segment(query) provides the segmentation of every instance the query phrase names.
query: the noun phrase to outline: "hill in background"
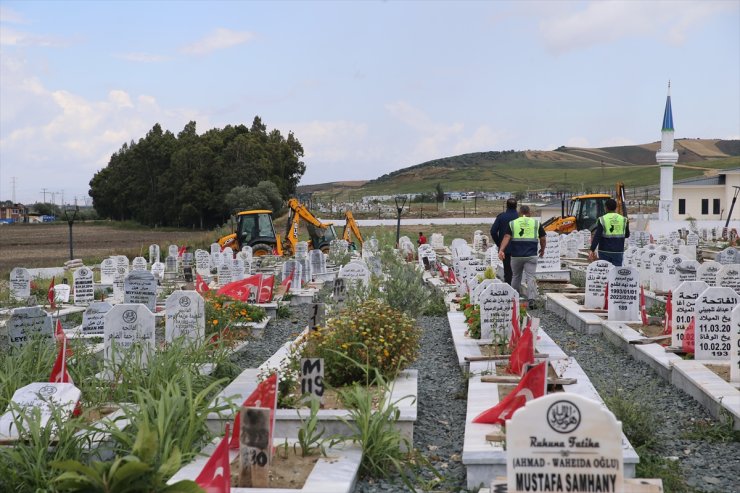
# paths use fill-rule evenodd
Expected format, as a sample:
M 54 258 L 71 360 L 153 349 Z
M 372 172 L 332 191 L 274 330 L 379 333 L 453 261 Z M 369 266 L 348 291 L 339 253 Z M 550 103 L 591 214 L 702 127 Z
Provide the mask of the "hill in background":
M 431 192 L 439 182 L 445 191 L 521 191 L 548 190 L 552 191 L 595 190 L 612 187 L 616 181 L 623 181 L 629 188 L 659 183 L 659 168 L 655 160 L 655 153 L 659 149 L 660 141 L 641 145 L 598 148 L 561 147 L 552 151 L 488 151 L 441 158 L 398 170 L 367 182 L 358 181 L 299 186 L 298 193 L 351 191 L 366 194 L 391 194 L 403 192 Z M 675 180 L 716 173 L 718 169 L 740 167 L 740 140 L 698 139 L 677 139 L 675 144 L 679 159 L 674 171 Z

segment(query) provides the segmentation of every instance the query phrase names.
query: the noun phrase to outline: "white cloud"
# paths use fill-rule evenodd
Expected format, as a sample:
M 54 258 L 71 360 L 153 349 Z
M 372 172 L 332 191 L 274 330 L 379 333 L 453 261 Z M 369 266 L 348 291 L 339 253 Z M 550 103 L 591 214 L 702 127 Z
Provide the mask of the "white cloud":
M 618 137 L 613 137 L 600 141 L 597 147 L 610 147 L 627 146 L 636 145 L 635 141 L 625 137 L 617 136 Z
M 214 32 L 195 42 L 182 48 L 183 53 L 194 55 L 202 55 L 210 53 L 217 50 L 228 48 L 251 41 L 255 37 L 254 33 L 243 31 L 234 31 L 224 28 L 217 28 Z
M 169 60 L 170 58 L 165 56 L 147 53 L 137 52 L 132 52 L 128 53 L 124 53 L 115 55 L 116 57 L 127 61 L 145 63 L 155 63 Z
M 0 6 L 0 23 L 9 23 L 22 24 L 26 22 L 21 14 L 13 10 L 3 6 Z
M 587 138 L 582 136 L 576 136 L 569 138 L 566 142 L 566 147 L 590 147 L 590 144 Z
M 0 46 L 13 46 L 26 47 L 30 46 L 43 47 L 59 47 L 68 45 L 70 41 L 44 36 L 39 36 L 9 28 L 3 27 L 0 31 Z
M 560 9 L 556 12 L 550 10 L 542 16 L 539 26 L 540 32 L 548 48 L 554 52 L 561 53 L 589 47 L 593 45 L 608 43 L 631 37 L 651 36 L 675 44 L 683 43 L 689 31 L 700 24 L 707 18 L 721 12 L 739 8 L 737 2 L 712 1 L 589 1 L 583 9 L 581 3 L 576 3 L 577 9 L 564 12 Z

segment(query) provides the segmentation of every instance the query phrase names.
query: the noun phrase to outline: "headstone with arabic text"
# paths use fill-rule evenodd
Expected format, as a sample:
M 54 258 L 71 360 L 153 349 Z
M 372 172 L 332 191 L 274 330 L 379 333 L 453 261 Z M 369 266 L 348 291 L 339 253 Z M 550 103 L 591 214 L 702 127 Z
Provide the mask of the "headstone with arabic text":
M 697 269 L 697 279 L 706 282 L 710 287 L 717 286 L 717 275 L 722 267 L 722 264 L 715 261 L 704 261 Z
M 16 410 L 19 406 L 24 410 L 33 410 L 39 413 L 39 420 L 34 423 L 39 429 L 44 430 L 52 418 L 54 412 L 63 414 L 68 416 L 72 414 L 81 396 L 81 391 L 72 383 L 33 382 L 15 390 L 10 400 L 16 406 L 0 416 L 0 440 L 16 440 L 21 435 L 16 427 Z
M 640 274 L 635 267 L 627 267 L 623 266 L 613 268 L 610 272 L 608 278 L 609 287 L 608 296 L 608 321 L 633 321 L 640 320 L 639 298 L 640 288 L 639 282 L 640 278 Z
M 81 329 L 83 335 L 104 335 L 105 314 L 113 307 L 110 303 L 105 301 L 92 302 L 84 311 L 82 320 Z
M 537 262 L 537 272 L 552 272 L 561 270 L 560 249 L 560 235 L 553 232 L 547 232 L 546 237 L 546 245 L 543 257 L 538 257 Z
M 114 364 L 118 364 L 131 358 L 145 368 L 150 354 L 153 350 L 155 342 L 155 316 L 145 305 L 137 303 L 133 304 L 122 303 L 114 306 L 105 314 L 104 339 L 104 356 L 106 361 Z
M 131 267 L 132 271 L 143 271 L 147 270 L 147 262 L 145 258 L 143 257 L 136 257 L 132 260 Z
M 105 259 L 101 263 L 100 269 L 101 277 L 101 284 L 106 285 L 112 285 L 117 271 L 117 264 L 116 259 L 110 257 Z
M 172 342 L 175 338 L 182 337 L 189 341 L 203 341 L 205 334 L 205 305 L 203 297 L 195 291 L 174 291 L 167 299 L 165 303 L 165 341 Z
M 156 298 L 157 282 L 152 274 L 146 271 L 133 271 L 124 279 L 124 303 L 130 304 L 137 303 L 144 304 L 151 312 L 155 312 L 156 302 Z
M 12 347 L 21 347 L 35 338 L 41 338 L 49 341 L 53 341 L 53 332 L 51 315 L 38 306 L 32 307 L 23 307 L 13 309 L 9 318 L 6 323 L 9 342 Z
M 151 244 L 149 247 L 149 264 L 153 264 L 156 262 L 160 262 L 160 254 L 161 254 L 159 245 L 157 244 Z
M 506 283 L 491 283 L 480 295 L 479 300 L 481 319 L 481 339 L 491 339 L 495 334 L 499 336 L 510 336 L 512 328 L 512 298 L 518 305 L 519 293 Z
M 606 293 L 605 289 L 609 274 L 614 267 L 610 262 L 603 260 L 597 260 L 588 265 L 586 274 L 584 307 L 590 309 L 602 309 L 604 305 L 604 298 Z
M 671 345 L 675 347 L 681 347 L 682 345 L 686 329 L 695 315 L 695 309 L 696 301 L 701 293 L 705 291 L 709 286 L 703 281 L 684 281 L 672 292 L 672 324 Z
M 709 287 L 698 296 L 695 307 L 696 318 L 695 333 L 695 360 L 714 360 L 729 361 L 731 349 L 731 312 L 738 304 L 739 297 L 732 288 L 722 287 Z
M 91 269 L 83 266 L 75 270 L 73 274 L 74 298 L 74 305 L 87 305 L 94 301 L 94 288 L 93 273 Z

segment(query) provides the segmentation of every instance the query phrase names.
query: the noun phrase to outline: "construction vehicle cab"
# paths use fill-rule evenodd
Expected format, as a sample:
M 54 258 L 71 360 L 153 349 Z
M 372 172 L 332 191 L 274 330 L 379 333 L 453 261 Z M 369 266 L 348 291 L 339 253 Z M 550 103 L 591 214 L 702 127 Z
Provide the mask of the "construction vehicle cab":
M 230 247 L 235 251 L 241 250 L 243 246 L 247 245 L 252 247 L 253 255 L 258 256 L 274 254 L 278 255 L 282 255 L 282 246 L 279 237 L 276 235 L 271 216 L 272 211 L 268 210 L 252 210 L 238 212 L 236 215 L 237 220 L 235 232 L 225 236 L 218 240 L 221 248 Z
M 309 249 L 319 249 L 326 253 L 329 249 L 331 241 L 337 239 L 336 231 L 333 223 L 324 223 L 327 228 L 319 228 L 308 222 L 307 229 L 310 238 L 309 245 Z
M 552 218 L 543 223 L 543 228 L 547 231 L 553 231 L 562 234 L 566 234 L 575 231 L 587 229 L 594 231 L 599 217 L 606 213 L 606 200 L 613 197 L 607 194 L 588 194 L 572 197 L 569 202 L 568 214 L 566 216 L 566 201 L 562 201 L 562 216 Z M 616 189 L 617 212 L 626 217 L 627 215 L 624 193 L 624 184 L 618 181 Z

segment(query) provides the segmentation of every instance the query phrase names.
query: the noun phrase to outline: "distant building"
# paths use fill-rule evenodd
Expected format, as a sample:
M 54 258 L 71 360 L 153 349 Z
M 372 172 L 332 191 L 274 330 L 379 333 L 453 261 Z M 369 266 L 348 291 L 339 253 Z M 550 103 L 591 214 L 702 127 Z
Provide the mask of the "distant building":
M 716 176 L 687 179 L 675 182 L 673 186 L 672 217 L 676 220 L 686 219 L 690 217 L 699 220 L 727 220 L 732 200 L 736 192 L 736 187 L 740 187 L 740 168 L 721 170 Z M 736 204 L 732 214 L 733 221 L 740 217 L 740 204 Z
M 16 223 L 25 222 L 27 217 L 28 211 L 27 207 L 22 204 L 13 204 L 11 205 L 6 205 L 0 206 L 0 222 L 7 223 Z

